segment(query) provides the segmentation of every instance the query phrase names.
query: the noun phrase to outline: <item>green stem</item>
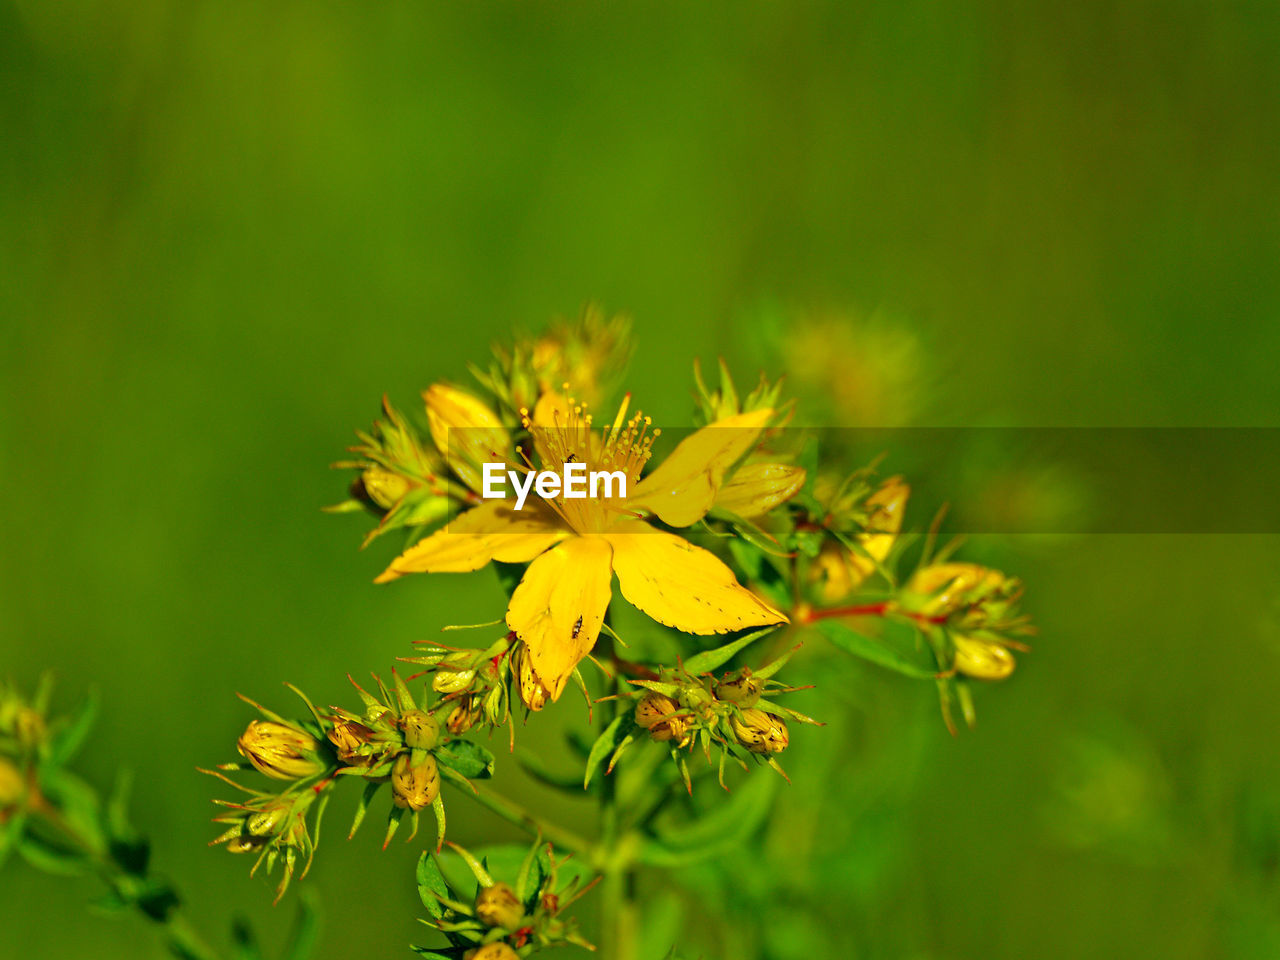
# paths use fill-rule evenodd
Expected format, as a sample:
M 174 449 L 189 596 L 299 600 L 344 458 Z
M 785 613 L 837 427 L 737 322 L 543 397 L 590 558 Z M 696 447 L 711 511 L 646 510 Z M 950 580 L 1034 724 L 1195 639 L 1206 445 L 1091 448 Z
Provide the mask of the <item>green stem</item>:
M 124 888 L 140 879 L 123 870 L 110 854 L 104 850 L 102 844 L 83 834 L 65 819 L 59 810 L 38 793 L 30 802 L 30 810 L 91 859 L 99 876 L 112 889 Z M 148 919 L 163 926 L 169 943 L 174 952 L 191 960 L 221 960 L 219 954 L 203 940 L 187 920 L 173 909 L 162 920 L 145 913 Z
M 601 898 L 602 956 L 614 960 L 634 960 L 638 919 L 634 900 L 635 877 L 629 851 L 622 849 L 621 815 L 616 776 L 610 774 L 603 777 L 600 806 L 600 849 L 602 873 Z M 607 727 L 618 715 L 618 700 L 609 699 L 602 713 L 602 729 Z M 616 671 L 610 683 L 610 695 L 617 696 L 620 685 Z
M 534 835 L 538 834 L 558 847 L 584 856 L 591 850 L 591 843 L 569 829 L 561 827 L 542 818 L 513 801 L 485 787 L 477 785 L 474 792 L 461 791 L 504 819 Z

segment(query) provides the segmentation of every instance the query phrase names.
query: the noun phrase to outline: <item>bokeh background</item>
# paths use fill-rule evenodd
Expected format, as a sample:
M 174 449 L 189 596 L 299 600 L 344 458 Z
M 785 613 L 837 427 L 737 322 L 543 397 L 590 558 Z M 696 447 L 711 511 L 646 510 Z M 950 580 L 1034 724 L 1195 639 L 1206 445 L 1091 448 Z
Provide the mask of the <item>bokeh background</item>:
M 743 375 L 788 373 L 814 419 L 842 426 L 1280 426 L 1280 16 L 1270 3 L 549 3 L 394 4 L 0 0 L 0 669 L 25 685 L 53 666 L 64 705 L 96 687 L 105 709 L 81 768 L 103 783 L 122 765 L 137 771 L 136 817 L 212 939 L 240 912 L 278 943 L 290 917 L 239 859 L 208 849 L 211 783 L 193 768 L 226 759 L 248 713 L 233 691 L 285 707 L 287 678 L 327 703 L 345 699 L 343 674 L 382 670 L 444 623 L 490 619 L 501 595 L 488 575 L 371 585 L 395 544 L 356 551 L 364 523 L 318 512 L 342 496 L 343 478 L 326 469 L 387 394 L 408 407 L 422 387 L 484 358 L 490 342 L 593 300 L 634 315 L 640 343 L 628 385 L 660 422 L 689 423 L 690 360 L 724 355 Z M 1280 771 L 1277 767 L 1280 554 L 1275 536 L 975 537 L 969 554 L 1021 573 L 1041 635 L 1011 682 L 981 692 L 978 731 L 953 739 L 943 731 L 932 689 L 855 663 L 823 677 L 830 728 L 797 735 L 768 869 L 780 906 L 759 956 L 947 958 L 1280 956 Z M 322 958 L 399 957 L 422 936 L 411 873 L 416 847 L 377 853 L 373 830 L 348 844 L 330 831 L 310 879 L 327 908 Z M 86 912 L 95 883 L 49 878 L 11 862 L 0 876 L 0 956 L 159 957 L 152 930 Z M 501 824 L 454 802 L 450 828 L 459 839 L 511 837 Z M 523 734 L 553 751 L 578 708 L 568 703 Z M 987 477 L 954 463 L 956 500 L 989 492 Z M 509 788 L 540 804 L 549 798 L 510 773 Z M 923 527 L 936 504 L 913 504 L 908 522 Z M 689 931 L 692 955 L 725 955 Z M 705 904 L 684 898 L 687 931 Z

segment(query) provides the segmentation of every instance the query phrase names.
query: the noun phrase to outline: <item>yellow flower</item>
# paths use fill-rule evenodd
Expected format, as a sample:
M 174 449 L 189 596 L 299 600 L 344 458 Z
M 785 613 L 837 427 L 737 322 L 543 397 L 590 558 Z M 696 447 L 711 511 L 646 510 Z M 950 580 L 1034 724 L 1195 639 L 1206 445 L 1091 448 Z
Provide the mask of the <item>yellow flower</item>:
M 639 413 L 627 420 L 628 397 L 610 427 L 595 432 L 589 412 L 559 394 L 545 394 L 526 420 L 543 469 L 562 473 L 566 462 L 586 463 L 588 471 L 622 471 L 626 477 L 627 497 L 531 500 L 519 512 L 507 501 L 487 500 L 406 551 L 378 578 L 378 583 L 416 572 L 461 572 L 479 569 L 491 561 L 531 563 L 509 601 L 506 623 L 527 646 L 529 665 L 554 700 L 559 697 L 578 662 L 594 647 L 612 594 L 612 576 L 616 573 L 624 599 L 658 621 L 687 633 L 712 634 L 787 621 L 783 614 L 741 586 L 730 569 L 711 553 L 643 521 L 650 514 L 671 526 L 686 527 L 703 517 L 713 504 L 728 468 L 752 447 L 772 411 L 760 410 L 723 419 L 691 434 L 648 476 L 640 480 L 655 434 Z

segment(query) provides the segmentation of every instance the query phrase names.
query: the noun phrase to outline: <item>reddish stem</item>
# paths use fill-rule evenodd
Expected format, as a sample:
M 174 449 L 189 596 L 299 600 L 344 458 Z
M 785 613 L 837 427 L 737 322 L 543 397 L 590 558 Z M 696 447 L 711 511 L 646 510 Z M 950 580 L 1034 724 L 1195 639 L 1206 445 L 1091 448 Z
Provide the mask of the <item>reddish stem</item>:
M 891 611 L 911 618 L 922 624 L 936 625 L 947 622 L 948 616 L 927 616 L 923 614 L 909 612 L 896 607 L 891 601 L 884 601 L 879 603 L 838 607 L 817 610 L 809 609 L 796 618 L 806 625 L 821 620 L 857 616 L 885 616 Z

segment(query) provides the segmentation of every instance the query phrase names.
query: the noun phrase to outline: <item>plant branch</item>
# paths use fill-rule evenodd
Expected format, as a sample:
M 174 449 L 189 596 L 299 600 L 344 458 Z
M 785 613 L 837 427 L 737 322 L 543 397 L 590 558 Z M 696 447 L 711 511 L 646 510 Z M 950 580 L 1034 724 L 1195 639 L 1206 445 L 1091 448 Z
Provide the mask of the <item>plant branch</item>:
M 504 819 L 534 835 L 540 835 L 557 846 L 584 856 L 591 854 L 592 844 L 571 830 L 554 824 L 531 812 L 516 802 L 482 786 L 477 785 L 474 792 L 460 791 Z

